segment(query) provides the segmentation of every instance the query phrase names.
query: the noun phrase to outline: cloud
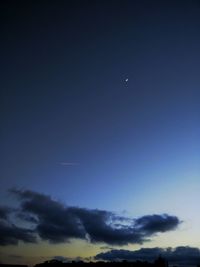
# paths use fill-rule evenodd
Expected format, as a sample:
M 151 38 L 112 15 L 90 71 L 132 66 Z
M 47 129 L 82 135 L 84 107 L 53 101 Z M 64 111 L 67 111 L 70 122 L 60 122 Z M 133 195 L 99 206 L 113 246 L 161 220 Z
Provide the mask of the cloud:
M 116 228 L 116 223 L 122 219 L 111 212 L 102 210 L 91 210 L 80 208 L 70 208 L 70 209 L 76 217 L 77 215 L 80 220 L 91 243 L 105 243 L 115 245 L 124 245 L 130 243 L 142 243 L 141 236 L 130 226 L 124 225 L 119 222 Z
M 66 257 L 62 256 L 54 256 L 52 260 L 55 260 L 63 262 L 71 262 L 72 261 L 71 258 Z
M 54 256 L 52 260 L 54 261 L 55 260 L 63 262 L 70 263 L 73 261 L 80 262 L 80 261 L 84 261 L 87 259 L 85 258 L 79 257 L 69 258 L 71 257 L 58 256 Z
M 80 223 L 78 218 L 71 214 L 70 210 L 62 204 L 52 199 L 51 197 L 31 191 L 26 191 L 12 190 L 13 193 L 18 196 L 21 201 L 21 210 L 25 213 L 35 215 L 38 221 L 35 230 L 37 233 L 43 240 L 47 240 L 52 243 L 59 243 L 64 242 L 71 238 L 84 238 L 85 234 Z
M 180 222 L 178 218 L 175 216 L 170 216 L 166 214 L 162 214 L 164 215 L 150 215 L 144 216 L 135 220 L 135 227 L 141 232 L 145 234 L 143 235 L 151 235 L 157 232 L 164 232 L 175 229 L 179 223 Z
M 123 260 L 135 261 L 136 260 L 152 260 L 156 258 L 157 256 L 161 254 L 162 250 L 163 249 L 158 248 L 146 249 L 145 248 L 138 250 L 134 251 L 126 250 L 121 249 L 117 250 L 114 249 L 109 251 L 100 253 L 95 256 L 95 259 L 98 260 L 114 261 Z
M 20 203 L 19 211 L 17 216 L 32 225 L 32 231 L 42 239 L 54 243 L 70 242 L 70 239 L 74 238 L 83 239 L 93 243 L 103 243 L 109 245 L 141 244 L 150 239 L 150 237 L 158 233 L 176 229 L 181 222 L 177 217 L 165 214 L 163 215 L 148 215 L 136 219 L 119 216 L 110 211 L 67 206 L 53 199 L 49 196 L 28 190 L 23 191 L 23 190 L 12 189 L 11 192 L 19 199 Z M 32 237 L 33 232 L 29 232 Z
M 24 221 L 34 224 L 38 223 L 37 217 L 36 219 L 34 216 L 33 216 L 27 213 L 22 212 L 18 211 L 20 212 L 16 212 L 16 214 L 15 214 L 17 218 L 18 218 L 23 221 Z
M 153 261 L 160 255 L 161 255 L 169 261 L 169 263 L 174 264 L 187 265 L 196 265 L 200 263 L 200 252 L 199 248 L 190 247 L 186 246 L 180 246 L 182 247 L 171 248 L 167 248 L 165 249 L 157 247 L 153 248 L 142 248 L 138 250 L 132 251 L 119 249 L 121 250 L 112 250 L 105 252 L 97 254 L 95 257 L 96 260 L 115 261 L 127 260 L 130 261 L 142 260 Z
M 18 244 L 19 241 L 22 241 L 26 243 L 32 243 L 36 242 L 36 237 L 33 230 L 28 229 L 20 228 L 16 226 L 15 225 L 0 221 L 0 245 L 14 245 Z
M 12 210 L 11 208 L 4 206 L 0 206 L 0 219 L 7 219 Z
M 10 221 L 10 214 L 14 212 L 15 210 L 11 208 L 3 206 L 1 206 L 0 209 L 0 245 L 16 245 L 20 241 L 31 243 L 36 242 L 36 237 L 34 231 L 27 229 L 18 227 Z

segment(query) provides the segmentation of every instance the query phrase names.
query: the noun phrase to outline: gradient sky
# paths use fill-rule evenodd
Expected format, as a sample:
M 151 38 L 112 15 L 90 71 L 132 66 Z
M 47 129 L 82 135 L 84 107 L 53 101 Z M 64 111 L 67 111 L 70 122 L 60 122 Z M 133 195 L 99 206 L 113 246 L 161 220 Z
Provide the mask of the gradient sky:
M 136 218 L 146 215 L 167 213 L 176 216 L 183 221 L 177 230 L 159 234 L 143 245 L 134 244 L 121 247 L 127 249 L 138 249 L 142 247 L 165 247 L 188 246 L 200 248 L 200 216 L 198 203 L 200 199 L 200 83 L 200 2 L 195 0 L 185 1 L 73 1 L 0 1 L 1 20 L 0 52 L 1 64 L 1 165 L 0 200 L 3 205 L 9 206 L 18 205 L 8 191 L 11 187 L 37 192 L 48 195 L 70 206 L 111 211 Z M 102 251 L 102 244 L 93 245 L 85 241 L 75 240 L 69 244 L 65 243 L 54 245 L 43 242 L 36 244 L 28 244 L 20 243 L 14 246 L 0 246 L 0 252 L 4 262 L 23 262 L 34 263 L 53 256 L 80 257 L 93 256 Z

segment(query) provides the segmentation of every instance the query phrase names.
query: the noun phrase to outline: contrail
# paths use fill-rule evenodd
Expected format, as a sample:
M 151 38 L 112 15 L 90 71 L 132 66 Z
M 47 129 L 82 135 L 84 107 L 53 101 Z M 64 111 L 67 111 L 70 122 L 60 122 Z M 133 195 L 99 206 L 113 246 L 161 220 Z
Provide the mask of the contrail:
M 77 166 L 81 164 L 77 162 L 76 162 L 60 162 L 57 164 L 64 166 Z

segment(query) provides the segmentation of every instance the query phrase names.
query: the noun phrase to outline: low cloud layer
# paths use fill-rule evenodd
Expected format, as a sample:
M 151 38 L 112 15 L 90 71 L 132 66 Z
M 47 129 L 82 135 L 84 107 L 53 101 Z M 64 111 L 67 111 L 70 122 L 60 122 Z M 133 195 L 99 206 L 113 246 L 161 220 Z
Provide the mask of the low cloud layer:
M 36 242 L 36 236 L 43 240 L 47 240 L 51 243 L 56 243 L 69 242 L 71 238 L 75 238 L 84 239 L 92 243 L 104 243 L 110 245 L 142 244 L 156 234 L 176 229 L 181 222 L 177 217 L 166 214 L 156 215 L 149 215 L 134 219 L 120 216 L 117 215 L 112 212 L 103 210 L 93 210 L 84 208 L 67 206 L 53 199 L 49 196 L 28 190 L 24 191 L 15 189 L 10 191 L 18 198 L 20 204 L 19 209 L 14 212 L 15 218 L 24 222 L 29 225 L 29 229 L 20 228 L 10 221 L 8 214 L 12 211 L 7 208 L 0 208 L 0 245 L 16 244 L 20 241 L 29 242 Z
M 180 246 L 182 247 L 177 247 L 173 249 L 171 248 L 164 249 L 156 247 L 157 248 L 142 248 L 138 250 L 133 251 L 127 250 L 112 250 L 105 252 L 97 254 L 95 257 L 96 260 L 115 261 L 119 261 L 124 260 L 133 261 L 140 260 L 153 261 L 160 255 L 161 255 L 169 261 L 169 263 L 174 264 L 186 265 L 187 266 L 200 264 L 200 251 L 198 248 L 188 247 Z

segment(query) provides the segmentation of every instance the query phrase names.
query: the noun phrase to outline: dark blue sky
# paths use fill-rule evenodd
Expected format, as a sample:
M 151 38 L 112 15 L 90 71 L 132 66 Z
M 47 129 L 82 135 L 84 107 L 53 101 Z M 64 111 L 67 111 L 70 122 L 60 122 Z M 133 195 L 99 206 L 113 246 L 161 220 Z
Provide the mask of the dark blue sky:
M 191 211 L 190 204 L 194 206 L 199 186 L 200 134 L 200 74 L 200 1 L 88 1 L 2 1 L 0 5 L 1 11 L 1 34 L 0 39 L 1 59 L 1 199 L 8 202 L 6 190 L 14 186 L 33 190 L 52 195 L 72 205 L 121 211 L 125 209 L 137 215 L 158 212 L 179 212 L 183 216 L 181 197 L 189 194 L 185 213 Z M 171 194 L 171 203 L 165 202 L 162 197 Z M 175 199 L 179 201 L 176 206 L 171 205 Z M 62 162 L 75 164 L 67 167 Z

